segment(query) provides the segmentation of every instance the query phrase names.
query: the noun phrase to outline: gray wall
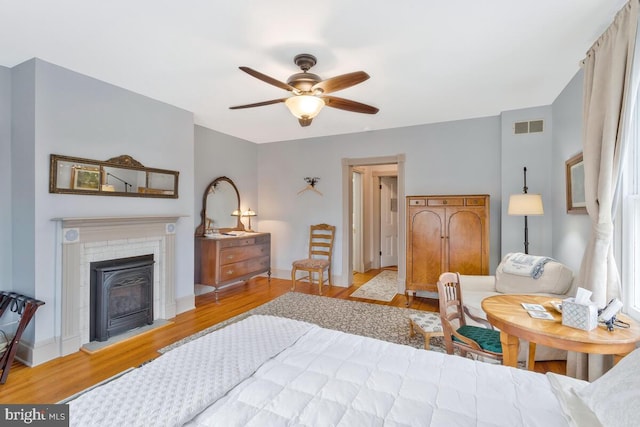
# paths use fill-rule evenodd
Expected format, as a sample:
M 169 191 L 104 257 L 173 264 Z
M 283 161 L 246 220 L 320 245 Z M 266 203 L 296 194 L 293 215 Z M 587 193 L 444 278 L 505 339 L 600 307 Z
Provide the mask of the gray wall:
M 500 213 L 501 191 L 500 158 L 501 130 L 499 116 L 345 135 L 258 145 L 259 230 L 272 232 L 272 268 L 283 273 L 290 270 L 291 261 L 306 254 L 309 224 L 325 222 L 337 225 L 337 243 L 346 237 L 342 224 L 342 159 L 378 157 L 406 154 L 405 191 L 406 195 L 425 194 L 489 194 L 491 198 L 491 270 L 495 268 L 500 258 Z M 322 178 L 317 186 L 324 196 L 309 192 L 297 194 L 306 184 L 302 179 L 308 175 Z M 349 267 L 342 265 L 342 248 L 338 243 L 334 249 L 333 275 L 338 277 Z M 398 270 L 405 271 L 402 264 Z
M 11 277 L 12 272 L 11 267 L 12 258 L 11 243 L 12 228 L 11 223 L 11 181 L 11 78 L 11 70 L 5 67 L 0 66 L 0 207 L 0 289 L 8 289 L 12 286 Z
M 581 149 L 581 89 L 579 76 L 574 78 L 552 106 L 543 106 L 504 112 L 498 116 L 363 133 L 258 145 L 260 230 L 272 232 L 273 268 L 285 277 L 293 260 L 305 253 L 307 242 L 306 230 L 311 223 L 326 222 L 338 225 L 337 242 L 346 237 L 341 229 L 343 205 L 341 181 L 342 160 L 405 154 L 405 194 L 489 194 L 491 198 L 491 248 L 490 271 L 494 271 L 502 256 L 509 252 L 524 251 L 524 218 L 507 215 L 509 194 L 522 193 L 524 165 L 528 168 L 527 184 L 530 193 L 542 193 L 545 212 L 543 216 L 529 217 L 529 253 L 548 255 L 566 263 L 577 272 L 588 232 L 584 216 L 569 216 L 565 213 L 564 160 Z M 513 122 L 544 119 L 544 132 L 515 136 Z M 323 197 L 309 192 L 297 196 L 306 176 L 317 176 L 321 178 L 317 188 L 324 193 Z M 334 276 L 340 276 L 343 271 L 341 245 L 336 245 L 334 257 Z
M 31 61 L 12 68 L 12 131 L 11 154 L 11 184 L 12 236 L 11 245 L 12 257 L 12 290 L 39 298 L 35 295 L 36 271 L 34 260 L 36 240 L 35 213 L 35 184 L 38 173 L 35 169 L 35 124 L 36 120 L 35 91 L 35 62 Z M 31 324 L 25 333 L 25 338 L 33 340 Z M 38 311 L 48 312 L 51 317 L 53 313 L 53 306 Z M 51 275 L 48 281 L 51 283 L 55 276 Z M 52 259 L 52 252 L 50 251 L 47 259 Z
M 208 185 L 217 177 L 226 176 L 233 180 L 239 192 L 241 200 L 241 209 L 245 210 L 249 208 L 262 215 L 258 208 L 257 188 L 258 184 L 257 169 L 257 148 L 256 144 L 199 126 L 195 126 L 195 134 L 194 153 L 195 157 L 194 168 L 195 175 L 194 182 L 195 195 L 194 202 L 194 228 L 200 225 L 203 195 Z
M 551 158 L 553 183 L 556 183 L 556 190 L 553 194 L 554 208 L 552 212 L 553 234 L 553 244 L 552 251 L 553 256 L 567 264 L 577 274 L 590 233 L 590 221 L 587 214 L 566 214 L 565 161 L 574 155 L 582 151 L 582 127 L 583 73 L 581 69 L 559 95 L 552 105 L 554 126 L 553 133 L 553 149 Z
M 552 251 L 552 194 L 557 186 L 551 179 L 551 165 L 553 125 L 551 107 L 547 106 L 502 112 L 501 117 L 502 122 L 501 169 L 502 195 L 502 231 L 501 248 L 503 256 L 511 252 L 524 252 L 524 216 L 509 216 L 507 213 L 510 194 L 519 194 L 523 192 L 523 168 L 527 166 L 527 181 L 528 193 L 537 193 L 542 195 L 545 214 L 541 216 L 528 216 L 529 239 L 529 255 L 549 255 Z M 514 123 L 541 119 L 544 121 L 544 131 L 539 133 L 514 134 Z
M 193 234 L 194 180 L 193 117 L 191 113 L 34 58 L 12 69 L 13 103 L 12 169 L 13 251 L 13 287 L 47 302 L 37 313 L 34 346 L 50 344 L 59 332 L 59 308 L 56 303 L 60 297 L 55 286 L 59 272 L 53 255 L 56 251 L 56 224 L 52 218 L 158 215 L 181 215 L 176 232 L 176 298 L 193 296 Z M 179 199 L 163 199 L 50 194 L 48 190 L 49 170 L 49 157 L 51 153 L 103 160 L 127 153 L 147 166 L 179 171 Z

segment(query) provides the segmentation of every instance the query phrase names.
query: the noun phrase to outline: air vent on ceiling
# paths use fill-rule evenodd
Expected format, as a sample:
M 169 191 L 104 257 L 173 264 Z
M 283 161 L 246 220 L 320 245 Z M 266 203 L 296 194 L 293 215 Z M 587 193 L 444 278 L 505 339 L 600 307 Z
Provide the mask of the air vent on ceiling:
M 534 121 L 514 122 L 514 134 L 538 133 L 543 132 L 544 127 L 543 124 L 543 120 L 532 120 Z

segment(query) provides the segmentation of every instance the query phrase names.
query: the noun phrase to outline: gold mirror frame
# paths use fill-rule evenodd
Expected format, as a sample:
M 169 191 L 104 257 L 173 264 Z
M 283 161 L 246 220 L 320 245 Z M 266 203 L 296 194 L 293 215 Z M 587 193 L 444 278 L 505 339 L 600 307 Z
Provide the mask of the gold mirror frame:
M 240 209 L 240 197 L 239 192 L 234 182 L 229 178 L 224 175 L 213 180 L 207 187 L 203 195 L 201 215 L 201 224 L 196 228 L 195 235 L 198 236 L 203 236 L 206 234 L 213 234 L 215 227 L 218 232 L 236 231 L 244 231 L 244 226 L 241 220 Z M 210 198 L 216 194 L 216 189 L 220 188 L 220 185 L 229 184 L 238 202 L 226 207 L 229 216 L 237 216 L 236 226 L 234 227 L 222 227 L 216 228 L 214 222 L 207 213 L 207 207 L 210 202 Z
M 73 194 L 157 198 L 178 198 L 178 184 L 179 172 L 170 170 L 146 167 L 130 156 L 124 155 L 103 161 L 51 154 L 50 163 L 49 192 L 60 194 Z

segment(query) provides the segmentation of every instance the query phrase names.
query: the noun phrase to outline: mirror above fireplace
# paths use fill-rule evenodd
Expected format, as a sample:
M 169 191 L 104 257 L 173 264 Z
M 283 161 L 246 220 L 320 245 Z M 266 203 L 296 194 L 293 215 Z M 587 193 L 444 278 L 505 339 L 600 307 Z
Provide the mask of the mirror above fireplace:
M 178 198 L 178 178 L 179 172 L 175 171 L 146 167 L 130 156 L 124 155 L 103 161 L 52 154 L 50 158 L 50 176 L 49 189 L 50 193 L 137 197 Z

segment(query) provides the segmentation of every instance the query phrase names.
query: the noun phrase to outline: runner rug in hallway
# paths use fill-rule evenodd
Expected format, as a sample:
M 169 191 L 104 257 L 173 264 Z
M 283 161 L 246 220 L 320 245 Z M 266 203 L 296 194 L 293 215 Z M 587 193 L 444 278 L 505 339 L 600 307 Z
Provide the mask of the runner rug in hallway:
M 397 292 L 397 271 L 384 270 L 367 282 L 359 287 L 359 288 L 349 296 L 353 297 L 389 302 L 393 299 Z

